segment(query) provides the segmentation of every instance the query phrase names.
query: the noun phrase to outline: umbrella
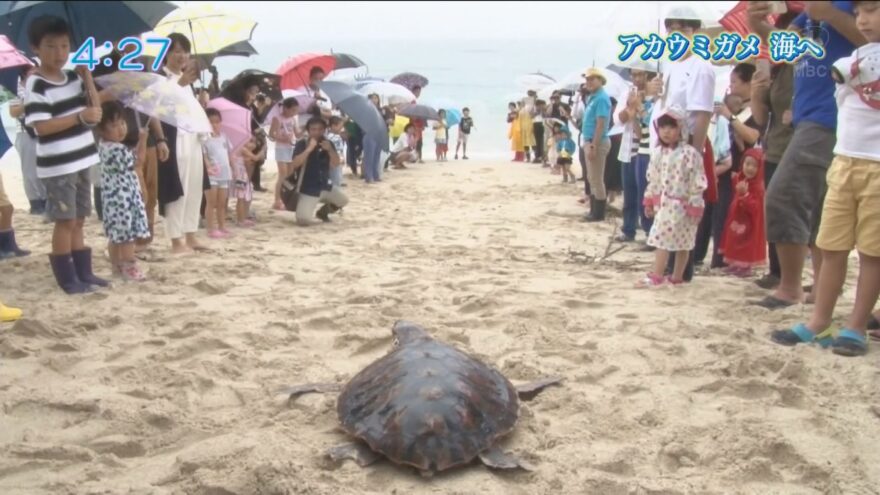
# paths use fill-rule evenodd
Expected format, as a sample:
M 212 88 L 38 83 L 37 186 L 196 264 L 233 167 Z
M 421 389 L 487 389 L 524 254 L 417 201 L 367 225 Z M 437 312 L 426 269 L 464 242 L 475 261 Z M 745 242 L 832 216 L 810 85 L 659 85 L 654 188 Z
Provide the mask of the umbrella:
M 11 143 L 7 134 L 3 126 L 2 117 L 0 117 L 0 158 L 2 158 L 8 150 L 12 147 L 12 143 Z
M 17 93 L 19 75 L 23 67 L 32 66 L 32 62 L 13 46 L 8 37 L 0 34 L 0 84 L 14 94 Z
M 290 58 L 282 64 L 276 72 L 281 78 L 281 89 L 295 89 L 307 86 L 310 82 L 310 71 L 315 67 L 320 67 L 324 70 L 325 74 L 329 73 L 335 68 L 336 60 L 333 55 L 327 55 L 312 53 L 305 53 Z
M 718 21 L 721 27 L 728 32 L 734 32 L 739 34 L 744 37 L 751 33 L 748 21 L 748 15 L 747 11 L 748 5 L 748 1 L 740 1 Z M 794 12 L 802 12 L 805 7 L 803 1 L 785 1 L 787 10 Z M 761 58 L 769 59 L 769 49 L 767 43 L 761 43 L 758 57 Z M 775 24 L 779 16 L 775 14 L 768 15 L 768 20 L 771 24 Z M 726 62 L 732 65 L 739 62 L 735 60 Z
M 341 69 L 365 67 L 367 64 L 357 57 L 353 55 L 344 53 L 334 53 L 332 54 L 335 59 L 335 70 Z
M 192 95 L 190 90 L 158 74 L 141 72 L 119 71 L 115 73 L 95 78 L 95 82 L 126 106 L 176 127 L 192 133 L 211 132 L 210 124 L 203 109 Z
M 389 142 L 388 129 L 381 114 L 372 102 L 345 83 L 333 81 L 326 81 L 321 84 L 321 88 L 340 110 L 348 116 L 363 130 L 365 134 L 371 136 L 376 142 L 381 143 L 385 151 L 389 151 Z
M 400 115 L 396 115 L 392 126 L 390 130 L 393 134 L 399 135 L 403 133 L 406 126 L 410 121 L 410 119 L 406 117 Z
M 115 42 L 127 36 L 137 36 L 144 32 L 149 31 L 167 14 L 177 8 L 173 3 L 165 1 L 155 1 L 149 2 L 135 1 L 0 1 L 0 33 L 8 36 L 14 45 L 31 55 L 28 29 L 32 20 L 43 15 L 52 15 L 65 19 L 71 31 L 71 47 L 75 50 L 90 37 L 94 38 L 98 44 L 108 41 Z
M 446 115 L 446 123 L 447 127 L 453 127 L 459 124 L 461 120 L 462 116 L 460 111 L 456 109 L 452 108 L 444 108 Z
M 408 104 L 400 108 L 397 114 L 412 118 L 416 118 L 424 120 L 439 120 L 439 116 L 437 110 L 426 105 L 416 104 Z
M 629 60 L 609 64 L 605 69 L 618 75 L 626 81 L 631 82 L 630 70 L 638 70 L 646 72 L 657 72 L 657 68 L 656 64 L 649 61 L 644 61 L 639 57 L 631 57 Z
M 517 85 L 524 91 L 532 90 L 536 91 L 553 84 L 557 81 L 550 76 L 539 71 L 539 72 L 532 73 L 519 76 L 516 80 Z
M 251 19 L 236 13 L 229 12 L 216 8 L 212 2 L 192 2 L 186 6 L 176 10 L 161 19 L 153 30 L 153 34 L 163 37 L 175 32 L 186 35 L 192 42 L 192 55 L 215 54 L 231 45 L 244 41 L 250 40 L 257 23 Z M 144 55 L 157 57 L 159 48 L 157 44 L 147 44 L 144 49 Z
M 370 84 L 378 82 L 385 82 L 385 80 L 381 78 L 370 76 L 360 77 L 356 78 L 354 84 L 354 88 L 359 91 L 364 87 Z
M 204 67 L 209 67 L 217 57 L 232 56 L 237 56 L 248 57 L 259 54 L 258 53 L 255 47 L 248 41 L 241 41 L 232 44 L 212 54 L 206 54 L 196 55 L 196 58 L 200 60 Z
M 255 69 L 248 69 L 237 74 L 221 92 L 222 96 L 234 102 L 239 101 L 246 85 L 250 85 L 255 80 L 260 88 L 260 92 L 266 95 L 274 101 L 282 100 L 282 93 L 280 87 L 280 76 L 267 72 Z
M 429 83 L 429 81 L 426 77 L 416 73 L 408 72 L 404 72 L 391 78 L 390 82 L 402 85 L 412 91 L 414 87 L 418 86 L 422 88 L 426 87 Z
M 248 142 L 252 138 L 251 125 L 252 112 L 248 109 L 238 105 L 224 98 L 215 98 L 208 103 L 207 107 L 218 110 L 221 114 L 222 121 L 221 126 L 222 131 L 229 139 L 232 144 L 233 149 L 237 149 Z
M 379 95 L 380 99 L 391 105 L 407 104 L 415 102 L 416 98 L 414 94 L 407 88 L 398 84 L 387 82 L 373 82 L 356 89 L 361 93 L 367 95 L 375 93 Z

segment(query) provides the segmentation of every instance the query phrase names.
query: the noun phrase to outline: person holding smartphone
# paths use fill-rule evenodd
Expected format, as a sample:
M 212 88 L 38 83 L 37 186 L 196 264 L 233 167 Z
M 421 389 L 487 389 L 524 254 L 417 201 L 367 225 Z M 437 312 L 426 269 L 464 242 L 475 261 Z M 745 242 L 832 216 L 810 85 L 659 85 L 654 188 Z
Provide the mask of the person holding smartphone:
M 340 187 L 332 184 L 330 169 L 339 167 L 341 162 L 339 155 L 330 140 L 325 138 L 327 123 L 322 117 L 314 116 L 306 124 L 307 135 L 298 141 L 295 145 L 291 167 L 296 173 L 295 181 L 300 185 L 296 214 L 297 223 L 302 226 L 314 225 L 313 213 L 319 202 L 323 204 L 314 215 L 324 222 L 330 222 L 329 215 L 336 212 L 348 204 L 349 200 Z

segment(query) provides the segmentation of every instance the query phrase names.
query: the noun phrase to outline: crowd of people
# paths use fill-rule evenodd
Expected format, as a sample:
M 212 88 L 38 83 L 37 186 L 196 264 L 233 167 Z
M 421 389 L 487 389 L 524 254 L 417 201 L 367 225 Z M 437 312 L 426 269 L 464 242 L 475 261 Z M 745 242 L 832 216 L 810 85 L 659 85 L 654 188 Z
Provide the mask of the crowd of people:
M 880 1 L 807 2 L 804 12 L 787 11 L 769 25 L 770 2 L 749 2 L 749 27 L 767 41 L 771 29 L 793 29 L 815 34 L 826 50 L 825 58 L 803 57 L 797 64 L 739 63 L 732 71 L 728 93 L 720 102 L 715 100 L 715 74 L 710 63 L 691 55 L 667 64 L 662 71 L 638 62 L 627 68 L 633 91 L 619 101 L 606 92 L 607 74 L 595 66 L 584 71 L 584 84 L 563 104 L 561 91 L 544 103 L 533 90 L 522 101 L 510 103 L 508 118 L 514 161 L 542 164 L 569 184 L 577 181 L 571 167 L 578 154 L 588 222 L 602 222 L 615 195 L 623 195 L 623 222 L 618 242 L 634 242 L 640 229 L 647 236 L 642 250 L 654 252 L 653 269 L 636 284 L 640 287 L 678 286 L 692 281 L 696 267 L 704 265 L 738 277 L 752 277 L 754 268 L 769 263 L 769 271 L 754 283 L 773 292 L 753 303 L 771 311 L 801 303 L 814 304 L 810 321 L 772 332 L 772 341 L 784 345 L 816 343 L 844 356 L 866 354 L 869 335 L 879 339 L 876 305 L 880 291 L 880 150 L 875 144 L 880 136 Z M 389 157 L 381 164 L 382 144 L 337 110 L 319 87 L 326 74 L 320 67 L 311 68 L 307 90 L 315 101 L 303 112 L 295 97 L 274 101 L 260 93 L 259 79 L 242 78 L 228 94 L 229 100 L 254 112 L 250 140 L 235 149 L 223 132 L 222 115 L 208 104 L 223 88 L 213 70 L 211 83 L 189 95 L 204 107 L 212 132 L 192 133 L 122 107 L 107 90 L 97 88 L 88 69 L 64 70 L 70 51 L 70 28 L 64 20 L 49 15 L 33 20 L 28 35 L 40 63 L 22 73 L 19 100 L 10 111 L 22 124 L 16 140 L 31 211 L 53 224 L 50 265 L 58 285 L 69 294 L 86 293 L 111 283 L 93 272 L 92 253 L 82 228 L 94 205 L 103 224 L 113 275 L 132 282 L 146 279 L 137 255 L 155 238 L 156 208 L 163 219 L 173 254 L 211 251 L 196 236 L 203 223 L 209 238 L 220 241 L 232 235 L 227 224 L 230 202 L 235 199 L 234 226 L 245 229 L 254 226 L 253 194 L 263 190 L 260 171 L 273 144 L 279 172 L 273 207 L 295 211 L 298 225 L 326 222 L 349 203 L 342 172 L 343 163 L 368 184 L 380 182 L 385 171 L 421 162 L 428 121 L 415 118 L 398 130 L 395 106 L 380 106 L 380 95 L 369 95 L 394 140 Z M 160 73 L 184 88 L 199 80 L 199 66 L 192 62 L 190 40 L 175 32 Z M 840 332 L 832 331 L 832 314 L 846 277 L 850 250 L 857 249 L 860 261 L 854 308 Z M 13 208 L 0 187 L 0 259 L 30 254 L 17 243 L 13 226 Z M 689 7 L 677 7 L 664 19 L 666 31 L 691 36 L 703 26 Z M 451 137 L 446 111 L 433 124 L 436 161 L 446 161 Z M 454 158 L 467 159 L 467 140 L 475 125 L 467 109 L 463 109 Z M 813 284 L 801 284 L 807 256 L 813 263 Z M 0 320 L 19 318 L 19 310 L 0 305 Z
M 772 293 L 751 303 L 772 311 L 801 303 L 814 305 L 810 321 L 772 332 L 771 339 L 781 345 L 816 343 L 846 357 L 866 354 L 869 336 L 880 341 L 880 311 L 872 313 L 880 291 L 880 146 L 880 1 L 805 2 L 804 12 L 790 10 L 768 23 L 772 2 L 754 1 L 748 4 L 748 26 L 767 42 L 771 30 L 789 29 L 809 33 L 824 46 L 824 58 L 805 56 L 795 64 L 777 63 L 759 57 L 754 63 L 739 63 L 731 73 L 728 94 L 720 101 L 715 101 L 715 73 L 709 62 L 689 54 L 659 70 L 638 60 L 627 67 L 633 90 L 619 103 L 603 90 L 607 78 L 599 67 L 587 69 L 575 102 L 560 103 L 560 92 L 554 92 L 548 106 L 531 90 L 523 100 L 509 104 L 510 138 L 515 161 L 540 163 L 563 175 L 563 182 L 575 182 L 570 167 L 576 149 L 571 128 L 579 130 L 579 157 L 589 211 L 584 221 L 603 221 L 611 191 L 623 192 L 623 224 L 617 242 L 634 243 L 639 229 L 648 237 L 642 250 L 655 252 L 654 268 L 637 285 L 641 287 L 677 286 L 692 281 L 695 267 L 706 265 L 736 277 L 752 277 L 754 268 L 770 263 L 768 272 L 754 283 Z M 833 332 L 831 317 L 846 278 L 848 255 L 855 248 L 860 256 L 855 305 L 841 330 Z M 664 20 L 667 32 L 691 37 L 703 27 L 698 15 L 688 7 L 675 7 Z M 803 286 L 802 277 L 808 254 L 813 264 L 813 283 Z M 608 133 L 618 123 L 616 137 Z
M 200 79 L 201 65 L 192 55 L 191 41 L 182 33 L 169 34 L 170 46 L 159 73 L 188 91 L 184 92 L 203 108 L 212 132 L 194 133 L 124 107 L 109 91 L 96 85 L 93 77 L 114 72 L 125 53 L 114 51 L 92 72 L 80 65 L 74 70 L 65 69 L 71 49 L 70 26 L 61 17 L 45 16 L 34 19 L 29 28 L 29 43 L 38 60 L 21 73 L 18 98 L 9 108 L 21 127 L 16 139 L 30 211 L 53 225 L 49 264 L 59 287 L 69 294 L 82 294 L 110 285 L 110 281 L 95 274 L 83 226 L 94 208 L 104 228 L 113 275 L 125 281 L 144 281 L 147 275 L 139 263 L 155 237 L 156 211 L 162 217 L 172 253 L 181 255 L 211 251 L 196 235 L 204 227 L 208 238 L 221 241 L 233 235 L 228 219 L 239 229 L 253 228 L 257 219 L 252 207 L 254 192 L 268 192 L 261 184 L 261 170 L 273 145 L 279 176 L 273 188 L 275 209 L 294 211 L 297 225 L 306 226 L 327 222 L 350 201 L 344 191 L 343 166 L 348 164 L 353 178 L 362 178 L 367 184 L 378 183 L 389 168 L 402 169 L 409 163 L 422 162 L 422 142 L 427 120 L 413 118 L 400 133 L 393 132 L 398 106 L 380 106 L 380 95 L 370 94 L 369 99 L 383 119 L 394 142 L 385 164 L 380 163 L 383 144 L 338 110 L 319 86 L 327 75 L 320 66 L 311 67 L 306 91 L 312 104 L 303 109 L 295 96 L 278 100 L 261 93 L 261 78 L 254 75 L 219 83 L 217 70 L 210 66 L 211 82 L 194 87 Z M 252 112 L 251 134 L 244 144 L 234 147 L 223 128 L 223 113 L 210 105 L 219 95 Z M 13 207 L 0 186 L 0 259 L 31 254 L 18 246 L 13 227 Z M 437 161 L 445 161 L 450 129 L 443 110 L 434 127 Z M 474 125 L 467 108 L 463 110 L 455 159 L 461 147 L 467 160 L 467 138 Z M 0 304 L 0 321 L 19 319 L 22 311 Z M 412 92 L 418 99 L 422 88 L 413 87 Z

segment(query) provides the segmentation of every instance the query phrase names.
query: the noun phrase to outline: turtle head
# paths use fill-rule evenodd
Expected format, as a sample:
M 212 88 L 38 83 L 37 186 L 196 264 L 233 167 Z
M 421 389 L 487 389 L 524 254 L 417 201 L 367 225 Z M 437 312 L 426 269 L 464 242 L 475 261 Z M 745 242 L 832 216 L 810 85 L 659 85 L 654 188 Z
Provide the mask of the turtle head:
M 392 333 L 394 337 L 394 347 L 401 347 L 421 340 L 430 338 L 424 328 L 415 323 L 403 320 L 399 320 L 394 325 L 392 329 Z

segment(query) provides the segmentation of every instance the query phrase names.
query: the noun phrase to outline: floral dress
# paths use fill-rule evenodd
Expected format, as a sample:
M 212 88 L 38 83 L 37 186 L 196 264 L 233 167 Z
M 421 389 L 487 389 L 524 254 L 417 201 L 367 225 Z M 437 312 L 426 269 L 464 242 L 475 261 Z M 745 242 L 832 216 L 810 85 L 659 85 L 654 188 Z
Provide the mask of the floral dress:
M 147 222 L 147 217 L 138 179 L 135 170 L 135 159 L 131 150 L 122 144 L 102 141 L 99 147 L 99 153 L 101 160 L 101 192 L 103 203 L 103 224 L 106 236 L 111 243 L 116 244 L 130 243 L 138 239 L 147 239 L 151 237 Z
M 691 145 L 680 145 L 675 148 L 659 147 L 652 154 L 647 173 L 647 187 L 643 204 L 653 206 L 655 213 L 654 221 L 647 243 L 656 248 L 669 251 L 688 251 L 694 248 L 697 230 L 705 204 L 703 194 L 708 185 L 703 166 L 703 156 Z

